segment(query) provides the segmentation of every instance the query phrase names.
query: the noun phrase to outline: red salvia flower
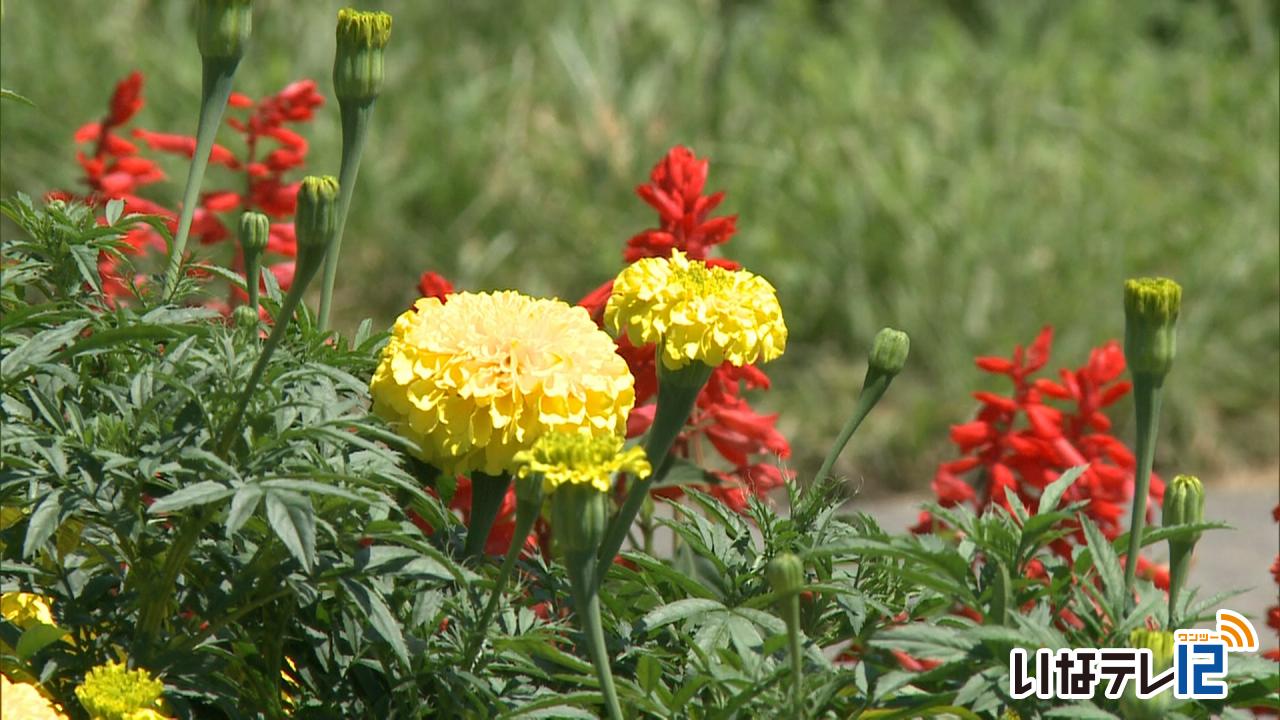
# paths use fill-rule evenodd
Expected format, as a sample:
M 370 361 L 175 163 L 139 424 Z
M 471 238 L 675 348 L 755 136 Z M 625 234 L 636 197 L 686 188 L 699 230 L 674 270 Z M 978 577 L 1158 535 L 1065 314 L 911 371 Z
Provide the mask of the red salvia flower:
M 1125 368 L 1123 351 L 1115 340 L 1091 351 L 1086 365 L 1076 370 L 1059 370 L 1060 381 L 1032 377 L 1047 365 L 1052 348 L 1052 328 L 1046 326 L 1028 348 L 1017 347 L 1010 358 L 980 357 L 974 362 L 983 371 L 1008 377 L 1014 387 L 1011 396 L 982 391 L 973 394 L 980 405 L 975 420 L 952 426 L 950 436 L 962 457 L 938 465 L 932 487 L 941 506 L 967 504 L 979 510 L 997 504 L 1009 509 L 1008 490 L 1027 507 L 1035 511 L 1042 489 L 1072 466 L 1088 465 L 1083 474 L 1064 495 L 1062 502 L 1087 501 L 1084 511 L 1111 540 L 1120 534 L 1133 491 L 1134 455 L 1124 443 L 1109 434 L 1111 423 L 1103 411 L 1129 393 L 1131 383 L 1120 380 Z M 1156 567 L 1139 558 L 1139 571 L 1167 588 L 1167 568 Z M 1153 474 L 1150 492 L 1149 519 L 1163 496 L 1164 483 Z M 932 532 L 937 525 L 926 512 L 912 531 Z M 1054 547 L 1061 555 L 1070 556 L 1071 542 L 1058 542 Z M 1083 542 L 1083 534 L 1078 529 L 1072 539 Z M 1050 405 L 1050 401 L 1061 403 L 1066 407 Z

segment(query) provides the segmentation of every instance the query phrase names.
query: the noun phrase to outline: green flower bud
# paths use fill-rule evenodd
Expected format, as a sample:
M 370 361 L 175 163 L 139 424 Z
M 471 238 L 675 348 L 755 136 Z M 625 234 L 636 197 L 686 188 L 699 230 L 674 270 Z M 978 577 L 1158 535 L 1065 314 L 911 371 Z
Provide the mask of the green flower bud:
M 599 548 L 604 535 L 607 523 L 606 495 L 589 485 L 570 485 L 561 486 L 551 495 L 551 524 L 555 542 L 559 552 L 566 556 L 593 556 Z
M 252 0 L 200 0 L 198 13 L 197 36 L 199 50 L 203 58 L 210 60 L 238 62 L 243 55 L 251 32 L 252 16 Z
M 258 311 L 253 307 L 249 305 L 240 305 L 235 308 L 232 317 L 235 326 L 241 328 L 253 328 L 257 326 L 259 319 Z
M 766 576 L 775 593 L 782 597 L 793 595 L 801 590 L 804 585 L 804 565 L 802 560 L 797 556 L 791 553 L 782 553 L 771 560 L 766 569 Z
M 1125 335 L 1125 358 L 1133 374 L 1149 374 L 1161 379 L 1169 372 L 1176 353 L 1176 326 L 1181 304 L 1181 287 L 1175 282 L 1166 278 L 1127 279 L 1124 290 L 1124 301 L 1126 318 Z
M 543 479 L 541 474 L 531 474 L 526 477 L 517 477 L 514 482 L 515 486 L 517 513 L 529 513 L 535 518 L 541 509 L 544 497 L 543 488 Z
M 880 330 L 875 337 L 869 359 L 869 368 L 890 377 L 896 376 L 904 367 L 909 351 L 909 336 L 904 332 L 887 327 Z
M 295 219 L 295 232 L 300 263 L 320 259 L 333 236 L 337 231 L 337 199 L 339 187 L 337 180 L 331 176 L 307 176 L 302 180 L 297 196 Z
M 1158 674 L 1172 666 L 1174 655 L 1174 635 L 1170 632 L 1137 629 L 1132 631 L 1129 637 L 1129 647 L 1150 650 L 1152 655 L 1152 672 Z M 1126 687 L 1120 704 L 1121 716 L 1134 720 L 1158 720 L 1165 717 L 1172 702 L 1172 693 L 1167 691 L 1146 699 L 1139 699 L 1136 694 L 1132 680 Z
M 1177 475 L 1167 487 L 1163 499 L 1162 518 L 1164 526 L 1203 523 L 1205 498 L 1202 483 L 1197 477 L 1186 475 Z M 1200 532 L 1181 538 L 1180 542 L 1194 544 L 1200 537 Z
M 252 254 L 257 255 L 264 251 L 268 247 L 270 232 L 270 220 L 264 213 L 249 211 L 243 213 L 240 218 L 239 237 L 245 256 Z
M 384 77 L 383 66 L 383 52 L 389 40 L 393 18 L 389 14 L 381 12 L 363 12 L 347 8 L 339 11 L 337 27 L 337 44 L 333 75 L 335 94 L 339 101 L 350 101 L 363 102 L 375 99 L 381 92 Z

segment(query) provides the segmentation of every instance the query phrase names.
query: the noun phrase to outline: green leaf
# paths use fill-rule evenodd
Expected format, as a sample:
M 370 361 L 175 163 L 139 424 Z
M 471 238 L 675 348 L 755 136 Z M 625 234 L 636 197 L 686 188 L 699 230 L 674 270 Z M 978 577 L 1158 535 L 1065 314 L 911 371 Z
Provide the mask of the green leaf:
M 636 625 L 636 630 L 642 634 L 650 632 L 666 625 L 694 617 L 717 612 L 722 612 L 727 609 L 723 604 L 715 600 L 700 598 L 687 598 L 661 606 L 647 613 L 640 620 Z
M 351 594 L 364 613 L 373 628 L 392 648 L 404 667 L 410 667 L 410 662 L 402 628 L 378 593 L 372 589 L 354 580 L 344 579 L 342 584 Z M 274 494 L 267 496 L 268 511 L 270 514 L 270 505 Z
M 172 512 L 190 507 L 216 502 L 232 495 L 236 490 L 221 483 L 213 481 L 203 481 L 180 489 L 155 501 L 148 509 L 148 513 L 153 515 L 163 513 Z
M 256 509 L 264 493 L 260 486 L 247 484 L 237 489 L 231 503 L 225 523 L 225 533 L 228 540 L 236 533 L 252 515 Z
M 68 631 L 55 626 L 37 622 L 26 629 L 19 639 L 15 649 L 16 654 L 21 660 L 26 660 L 45 647 L 69 635 Z
M 662 672 L 661 664 L 651 655 L 645 654 L 640 656 L 636 666 L 636 679 L 641 688 L 647 693 L 653 693 L 661 680 Z
M 108 201 L 105 208 L 105 218 L 108 225 L 115 225 L 121 216 L 125 206 L 124 199 L 116 198 Z
M 15 92 L 4 88 L 0 88 L 0 100 L 11 100 L 31 107 L 35 107 L 35 104 L 28 98 Z
M 1083 473 L 1088 468 L 1087 464 L 1071 468 L 1060 475 L 1060 477 L 1045 487 L 1040 496 L 1037 515 L 1048 513 L 1056 509 L 1059 501 L 1066 491 Z
M 50 359 L 81 332 L 89 323 L 89 319 L 80 319 L 37 333 L 15 348 L 7 352 L 0 361 L 0 375 L 6 387 L 11 385 L 34 367 Z
M 27 529 L 23 547 L 23 558 L 29 557 L 50 538 L 57 529 L 61 497 L 61 490 L 55 489 L 45 496 L 32 512 Z
M 1102 582 L 1104 592 L 1111 610 L 1108 615 L 1114 619 L 1122 609 L 1125 591 L 1124 584 L 1124 574 L 1115 551 L 1097 526 L 1087 517 L 1080 515 L 1079 519 L 1085 534 L 1089 550 L 1092 556 L 1093 564 Z
M 268 522 L 294 557 L 306 571 L 310 572 L 314 563 L 315 547 L 315 515 L 313 506 L 307 497 L 289 491 L 273 490 L 266 493 L 265 499 Z

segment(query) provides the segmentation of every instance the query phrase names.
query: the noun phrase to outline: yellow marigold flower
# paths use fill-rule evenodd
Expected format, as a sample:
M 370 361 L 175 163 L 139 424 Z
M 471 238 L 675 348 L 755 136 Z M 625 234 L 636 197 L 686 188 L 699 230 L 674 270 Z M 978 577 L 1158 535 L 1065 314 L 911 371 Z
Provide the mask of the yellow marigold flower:
M 774 287 L 763 278 L 746 271 L 733 271 L 688 258 L 684 253 L 675 250 L 671 258 L 644 258 L 623 270 L 616 279 L 605 312 L 606 323 L 617 332 L 625 332 L 634 345 L 657 343 L 662 363 L 667 369 L 676 370 L 697 360 L 715 368 L 726 360 L 736 366 L 750 365 L 760 360 L 767 362 L 781 355 L 785 348 L 787 333 Z
M 7 675 L 0 674 L 0 720 L 67 720 L 67 716 L 61 712 L 59 707 L 43 695 L 34 684 L 22 682 L 12 682 Z
M 145 669 L 128 670 L 123 663 L 109 662 L 92 669 L 88 672 L 82 684 L 75 689 L 75 695 L 93 720 L 168 720 L 160 712 L 163 683 L 151 677 Z
M 549 494 L 563 484 L 589 485 L 602 492 L 610 491 L 612 475 L 618 472 L 627 472 L 639 479 L 647 478 L 653 471 L 643 449 L 639 445 L 622 452 L 624 441 L 621 435 L 593 436 L 577 433 L 548 433 L 538 440 L 531 449 L 516 454 L 515 460 L 519 465 L 517 473 L 520 479 L 536 473 L 543 476 L 543 492 Z
M 21 592 L 0 593 L 0 616 L 24 630 L 37 623 L 56 625 L 50 606 L 42 596 L 36 594 Z
M 487 293 L 458 293 L 447 296 L 447 304 L 435 298 L 423 298 L 398 318 L 370 385 L 374 412 L 420 446 L 422 459 L 448 474 L 482 471 L 494 475 L 514 470 L 513 456 L 550 431 L 581 432 L 592 435 L 622 435 L 634 400 L 634 380 L 610 337 L 592 322 L 586 310 L 556 300 L 532 298 L 513 291 Z

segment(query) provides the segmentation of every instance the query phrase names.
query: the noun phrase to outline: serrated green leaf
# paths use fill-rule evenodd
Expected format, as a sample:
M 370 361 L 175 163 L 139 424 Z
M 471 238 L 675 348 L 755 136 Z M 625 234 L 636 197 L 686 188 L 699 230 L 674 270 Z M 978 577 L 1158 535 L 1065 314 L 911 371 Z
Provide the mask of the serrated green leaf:
M 1124 572 L 1121 567 L 1116 553 L 1109 542 L 1102 534 L 1099 528 L 1086 516 L 1080 515 L 1079 520 L 1086 536 L 1087 545 L 1092 556 L 1092 563 L 1102 582 L 1105 596 L 1110 609 L 1109 615 L 1114 618 L 1122 609 L 1125 591 L 1124 584 Z
M 35 107 L 34 102 L 22 95 L 8 89 L 0 88 L 0 100 L 8 100 L 17 102 L 31 107 Z
M 148 513 L 153 515 L 172 512 L 195 506 L 216 502 L 232 495 L 236 490 L 221 483 L 213 481 L 204 481 L 184 487 L 168 495 L 158 499 L 148 508 Z
M 663 626 L 691 618 L 700 616 L 704 618 L 712 613 L 723 612 L 728 610 L 723 604 L 715 600 L 700 598 L 686 598 L 659 607 L 645 614 L 636 624 L 636 631 L 641 634 L 645 634 Z
M 52 625 L 37 622 L 25 629 L 19 639 L 15 649 L 15 653 L 21 660 L 27 660 L 42 649 L 68 635 L 68 631 Z
M 28 525 L 23 547 L 23 557 L 28 558 L 51 537 L 57 529 L 58 523 L 62 491 L 55 489 L 45 496 L 32 512 Z
M 379 593 L 361 583 L 348 579 L 343 579 L 343 585 L 350 593 L 365 614 L 367 620 L 380 637 L 389 644 L 397 657 L 407 669 L 410 665 L 408 651 L 401 626 L 389 609 Z M 274 493 L 267 498 L 269 507 Z
M 316 520 L 313 506 L 308 498 L 288 491 L 275 490 L 265 493 L 265 502 L 268 522 L 293 556 L 301 564 L 305 571 L 310 572 L 314 564 L 315 544 L 315 528 Z
M 1045 487 L 1040 496 L 1037 515 L 1048 513 L 1055 510 L 1061 497 L 1082 474 L 1088 468 L 1087 464 L 1073 467 L 1062 473 L 1059 478 L 1055 480 Z
M 262 488 L 254 484 L 246 484 L 237 489 L 230 505 L 224 527 L 226 537 L 230 538 L 237 533 L 244 524 L 252 515 L 264 494 Z

